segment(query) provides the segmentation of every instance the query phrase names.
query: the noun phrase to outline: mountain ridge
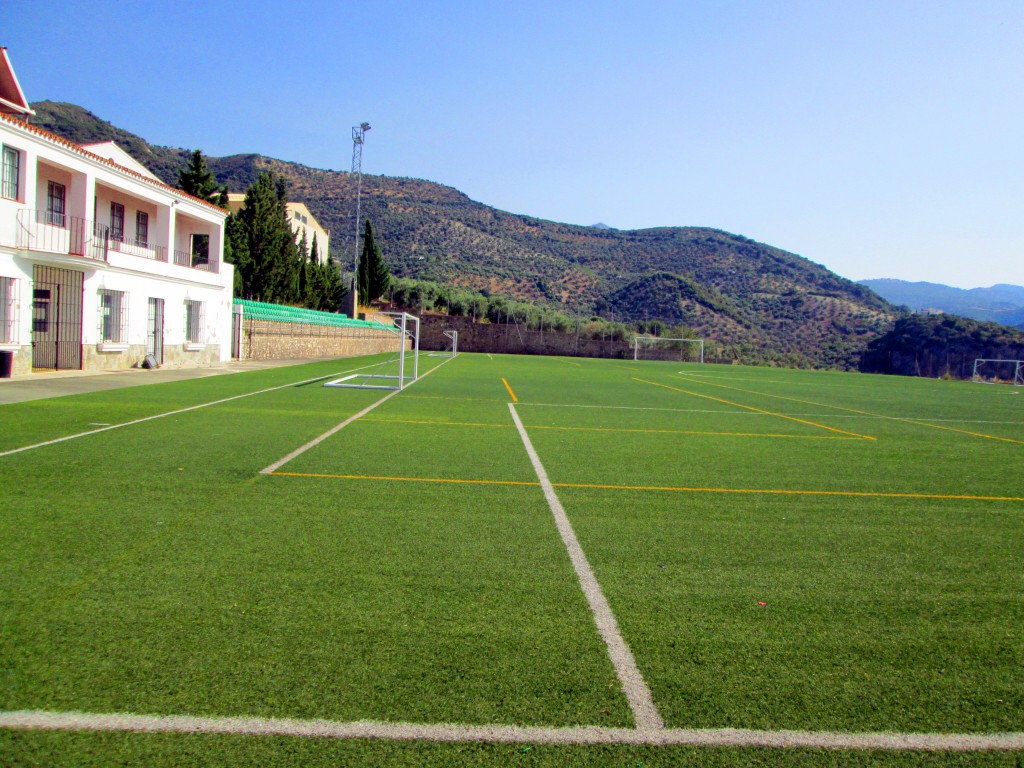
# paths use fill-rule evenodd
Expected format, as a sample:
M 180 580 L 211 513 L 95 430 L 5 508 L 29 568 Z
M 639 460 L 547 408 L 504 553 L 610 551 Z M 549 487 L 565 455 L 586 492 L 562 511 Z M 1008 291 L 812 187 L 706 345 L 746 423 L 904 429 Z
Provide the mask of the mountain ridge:
M 745 359 L 770 361 L 781 355 L 795 364 L 853 367 L 867 342 L 891 326 L 897 310 L 868 288 L 854 283 L 801 256 L 738 235 L 707 227 L 661 227 L 633 230 L 567 224 L 506 212 L 475 201 L 455 188 L 425 179 L 362 175 L 362 213 L 374 223 L 375 235 L 394 274 L 485 291 L 576 312 L 609 311 L 622 320 L 655 319 L 652 309 L 698 334 L 745 351 Z M 351 264 L 355 179 L 349 172 L 317 169 L 252 153 L 206 159 L 218 182 L 242 193 L 261 171 L 274 171 L 288 180 L 290 199 L 304 204 L 332 234 L 332 252 L 342 264 Z M 39 101 L 33 123 L 75 142 L 113 140 L 165 181 L 174 184 L 190 150 L 154 146 L 75 105 Z
M 892 278 L 879 278 L 858 281 L 894 304 L 906 306 L 913 311 L 936 310 L 981 321 L 995 322 L 1012 327 L 1024 329 L 1024 286 L 1002 283 L 991 286 L 966 289 L 925 281 L 908 281 Z

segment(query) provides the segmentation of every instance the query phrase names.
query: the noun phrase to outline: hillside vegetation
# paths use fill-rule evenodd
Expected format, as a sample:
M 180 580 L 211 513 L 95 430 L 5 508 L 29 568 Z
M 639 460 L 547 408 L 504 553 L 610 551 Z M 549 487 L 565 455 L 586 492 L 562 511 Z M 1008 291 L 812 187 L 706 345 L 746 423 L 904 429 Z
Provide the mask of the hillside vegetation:
M 733 234 L 704 227 L 668 227 L 630 231 L 570 225 L 500 211 L 472 200 L 451 187 L 424 180 L 367 175 L 363 179 L 363 213 L 371 221 L 393 275 L 428 280 L 577 313 L 601 312 L 629 322 L 660 319 L 671 325 L 684 324 L 701 336 L 716 339 L 748 362 L 767 361 L 779 356 L 801 365 L 854 367 L 868 341 L 891 327 L 897 313 L 894 307 L 870 290 L 797 255 Z M 207 159 L 218 181 L 237 193 L 245 190 L 262 170 L 271 170 L 288 179 L 290 199 L 304 203 L 332 235 L 332 251 L 343 264 L 350 263 L 355 180 L 348 172 L 322 170 L 251 154 Z M 175 182 L 188 150 L 153 146 L 74 105 L 40 101 L 34 123 L 76 142 L 114 140 L 168 183 Z
M 898 319 L 892 330 L 869 343 L 860 367 L 864 372 L 896 374 L 914 376 L 970 378 L 975 358 L 1011 360 L 1024 360 L 1024 332 L 991 322 L 982 322 L 953 315 L 929 315 L 915 314 Z

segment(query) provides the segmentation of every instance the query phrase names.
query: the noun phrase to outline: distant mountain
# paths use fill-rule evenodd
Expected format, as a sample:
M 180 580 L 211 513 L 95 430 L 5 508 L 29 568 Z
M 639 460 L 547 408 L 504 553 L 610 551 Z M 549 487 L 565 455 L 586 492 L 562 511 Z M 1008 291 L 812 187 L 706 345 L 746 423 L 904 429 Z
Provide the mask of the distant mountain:
M 452 187 L 417 179 L 363 175 L 362 213 L 373 222 L 377 239 L 394 274 L 483 290 L 576 312 L 602 311 L 619 320 L 659 320 L 688 326 L 694 334 L 718 341 L 721 355 L 752 362 L 777 360 L 785 364 L 854 367 L 868 341 L 891 327 L 897 310 L 868 288 L 845 279 L 800 256 L 723 231 L 697 227 L 671 227 L 626 231 L 603 226 L 576 226 L 508 213 L 476 202 Z M 316 169 L 258 155 L 206 158 L 211 171 L 234 192 L 243 192 L 262 170 L 272 170 L 288 179 L 290 199 L 303 203 L 332 234 L 331 253 L 344 264 L 351 263 L 355 181 L 351 173 Z M 76 142 L 113 140 L 168 183 L 176 184 L 178 169 L 184 166 L 188 150 L 153 146 L 74 105 L 40 101 L 33 123 Z
M 988 288 L 963 289 L 929 282 L 910 282 L 888 278 L 859 281 L 893 304 L 905 306 L 915 311 L 931 309 L 983 321 L 997 322 L 1004 325 L 1024 328 L 1024 285 L 998 284 Z

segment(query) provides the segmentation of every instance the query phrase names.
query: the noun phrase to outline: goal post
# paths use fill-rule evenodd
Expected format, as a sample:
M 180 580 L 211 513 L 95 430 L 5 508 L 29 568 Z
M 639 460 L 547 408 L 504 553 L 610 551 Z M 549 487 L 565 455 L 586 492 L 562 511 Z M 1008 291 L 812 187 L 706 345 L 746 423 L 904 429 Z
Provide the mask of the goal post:
M 447 330 L 442 333 L 449 341 L 444 350 L 435 352 L 431 352 L 428 356 L 433 357 L 443 357 L 450 358 L 458 356 L 458 331 L 454 330 Z
M 1010 383 L 1016 386 L 1024 386 L 1024 360 L 996 359 L 977 358 L 974 362 L 971 381 L 983 383 Z
M 325 387 L 387 390 L 401 390 L 418 379 L 418 368 L 420 329 L 420 321 L 418 317 L 405 313 L 384 313 L 385 314 L 396 318 L 396 337 L 398 341 L 398 349 L 395 356 L 383 361 L 371 370 L 375 371 L 397 362 L 398 370 L 397 376 L 392 374 L 368 373 L 356 373 L 323 383 Z M 412 342 L 411 375 L 407 375 L 407 367 L 406 360 L 408 356 L 406 348 L 407 340 Z M 365 384 L 363 380 L 372 380 Z
M 634 360 L 648 359 L 688 361 L 704 363 L 704 339 L 676 338 L 648 336 L 637 336 L 633 338 Z

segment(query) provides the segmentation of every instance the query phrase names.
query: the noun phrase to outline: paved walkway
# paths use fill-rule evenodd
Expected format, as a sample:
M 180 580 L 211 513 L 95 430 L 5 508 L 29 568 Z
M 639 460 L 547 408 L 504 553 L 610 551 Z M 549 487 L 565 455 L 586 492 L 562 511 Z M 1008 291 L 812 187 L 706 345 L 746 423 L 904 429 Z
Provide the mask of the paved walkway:
M 315 362 L 321 358 L 248 361 L 232 361 L 205 367 L 189 368 L 133 369 L 114 371 L 64 371 L 39 373 L 0 380 L 0 405 L 61 396 L 190 379 Z

